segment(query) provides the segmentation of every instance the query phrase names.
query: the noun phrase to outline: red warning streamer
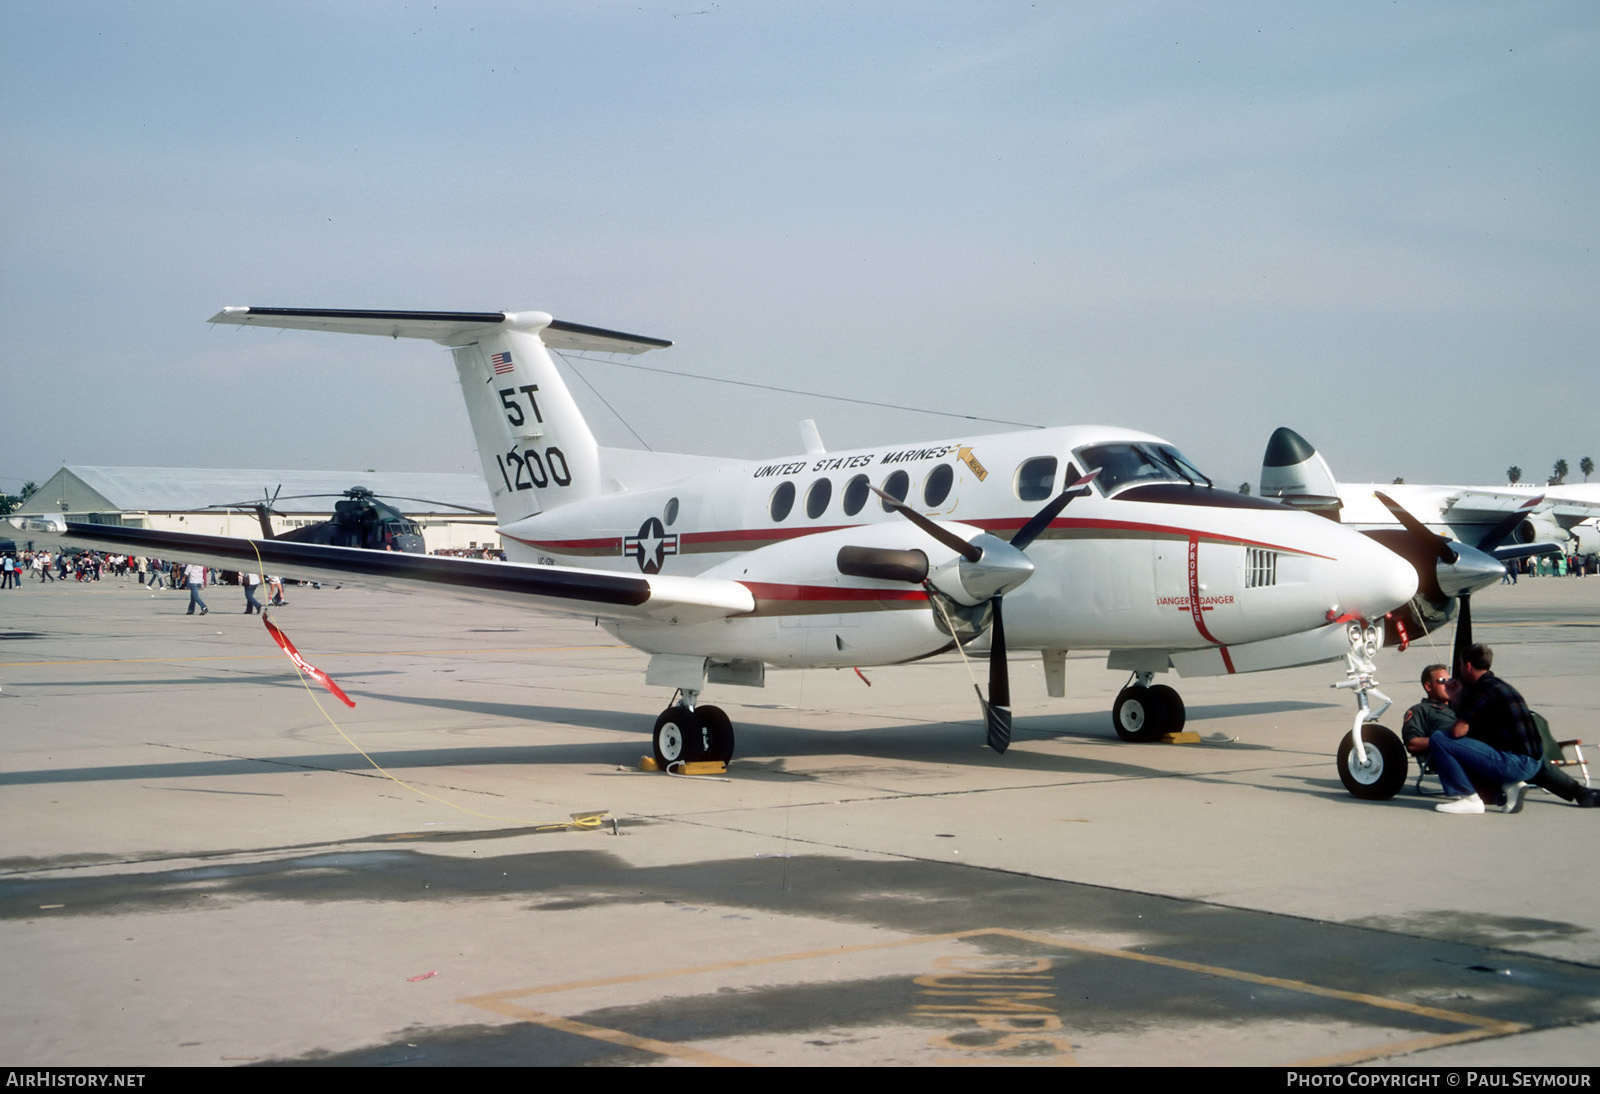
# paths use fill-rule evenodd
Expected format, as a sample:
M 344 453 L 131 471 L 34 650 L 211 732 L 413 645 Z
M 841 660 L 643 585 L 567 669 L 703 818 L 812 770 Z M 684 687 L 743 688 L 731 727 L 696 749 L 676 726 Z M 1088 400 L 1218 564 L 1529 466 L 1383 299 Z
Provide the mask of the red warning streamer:
M 288 637 L 263 614 L 262 620 L 272 637 L 299 669 L 316 680 L 347 706 L 352 708 L 356 705 L 337 684 L 324 672 L 304 660 Z

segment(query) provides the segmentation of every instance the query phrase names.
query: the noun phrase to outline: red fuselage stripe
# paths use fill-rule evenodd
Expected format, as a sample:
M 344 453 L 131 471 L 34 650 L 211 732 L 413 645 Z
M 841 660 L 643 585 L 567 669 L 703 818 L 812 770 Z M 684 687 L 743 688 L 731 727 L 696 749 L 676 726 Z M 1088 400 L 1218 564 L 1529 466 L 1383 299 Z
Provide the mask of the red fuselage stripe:
M 1333 557 L 1308 550 L 1220 533 L 1205 532 L 1180 527 L 1140 522 L 1082 518 L 1058 518 L 1047 527 L 1051 531 L 1098 531 L 1143 533 L 1149 535 L 1185 539 L 1196 537 L 1212 542 L 1242 545 L 1329 560 Z M 681 533 L 679 542 L 684 547 L 729 544 L 729 552 L 739 549 L 731 545 L 741 543 L 769 543 L 868 525 L 835 525 L 829 526 L 729 530 L 725 531 Z M 552 552 L 614 550 L 620 554 L 622 539 L 617 537 L 564 540 L 530 540 L 512 537 L 525 544 Z M 961 521 L 989 532 L 1018 531 L 1026 522 L 1026 518 Z
M 921 601 L 927 599 L 927 593 L 920 589 L 897 590 L 893 589 L 870 589 L 827 586 L 816 586 L 748 581 L 741 582 L 756 598 L 766 600 L 825 601 Z
M 698 545 L 708 543 L 755 541 L 774 541 L 792 539 L 814 534 L 825 533 L 858 526 L 849 525 L 789 528 L 776 527 L 756 530 L 733 530 L 718 532 L 698 532 L 682 534 L 680 541 L 685 544 Z
M 579 551 L 590 553 L 605 550 L 620 552 L 623 539 L 618 537 L 547 541 L 526 539 L 512 536 L 516 541 L 529 546 L 558 553 Z
M 1187 528 L 1142 522 L 1120 521 L 1095 518 L 1062 518 L 1052 521 L 1047 530 L 1126 531 L 1178 538 L 1198 537 L 1211 542 L 1236 544 L 1325 559 L 1332 561 L 1332 557 L 1304 549 L 1285 546 L 1223 533 L 1205 532 Z M 976 520 L 967 522 L 991 532 L 1019 530 L 1027 521 L 1023 518 L 1007 518 L 1002 520 Z

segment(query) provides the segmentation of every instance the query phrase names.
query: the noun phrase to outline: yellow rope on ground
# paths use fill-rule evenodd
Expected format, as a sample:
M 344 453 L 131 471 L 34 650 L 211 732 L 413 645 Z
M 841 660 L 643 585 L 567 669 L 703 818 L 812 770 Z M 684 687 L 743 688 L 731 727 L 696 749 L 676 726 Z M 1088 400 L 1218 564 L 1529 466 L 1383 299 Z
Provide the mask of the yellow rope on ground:
M 572 819 L 566 822 L 540 824 L 519 818 L 486 813 L 469 808 L 413 785 L 389 772 L 347 734 L 322 705 L 307 681 L 307 674 L 296 659 L 291 657 L 302 685 L 311 701 L 338 735 L 376 771 L 384 777 L 412 792 L 473 817 L 508 822 L 529 827 L 535 831 L 552 831 L 566 829 L 592 829 L 601 827 L 609 819 L 614 835 L 617 829 L 616 820 L 609 812 L 603 811 L 571 815 Z M 250 540 L 258 565 L 258 575 L 265 585 L 264 565 L 255 542 Z M 262 612 L 263 623 L 267 623 L 270 614 L 264 606 Z

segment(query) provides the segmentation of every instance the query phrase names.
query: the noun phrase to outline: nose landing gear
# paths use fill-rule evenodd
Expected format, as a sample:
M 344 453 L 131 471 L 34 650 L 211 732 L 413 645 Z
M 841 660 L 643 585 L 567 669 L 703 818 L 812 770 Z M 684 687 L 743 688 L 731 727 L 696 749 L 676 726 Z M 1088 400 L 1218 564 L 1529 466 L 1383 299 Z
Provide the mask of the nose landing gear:
M 1347 680 L 1334 683 L 1333 688 L 1354 690 L 1358 707 L 1351 730 L 1340 743 L 1337 754 L 1337 766 L 1341 782 L 1352 796 L 1365 800 L 1388 800 L 1403 787 L 1408 771 L 1406 749 L 1395 732 L 1375 723 L 1393 702 L 1377 686 L 1373 657 L 1380 644 L 1381 635 L 1376 628 L 1352 620 L 1348 627 L 1350 649 L 1346 656 Z M 1371 709 L 1369 696 L 1382 701 L 1376 710 Z

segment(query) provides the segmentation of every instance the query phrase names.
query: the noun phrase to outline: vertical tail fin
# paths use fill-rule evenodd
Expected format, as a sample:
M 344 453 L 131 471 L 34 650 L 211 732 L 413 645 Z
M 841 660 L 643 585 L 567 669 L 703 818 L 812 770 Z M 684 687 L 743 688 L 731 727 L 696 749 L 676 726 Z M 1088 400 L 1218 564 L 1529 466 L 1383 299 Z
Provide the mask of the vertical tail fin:
M 546 347 L 634 354 L 672 345 L 667 341 L 560 321 L 543 312 L 489 313 L 371 311 L 228 307 L 212 318 L 212 322 L 429 339 L 451 349 L 498 522 L 502 527 L 533 514 L 600 493 L 599 450 L 593 435 L 551 359 Z
M 600 474 L 597 442 L 554 365 L 537 332 L 513 329 L 488 332 L 472 343 L 451 346 L 457 372 L 498 521 L 503 527 L 521 518 L 599 493 Z
M 1334 477 L 1326 462 L 1308 441 L 1287 427 L 1279 427 L 1271 436 L 1264 456 L 1259 485 L 1259 496 L 1279 499 L 1287 504 L 1313 511 L 1337 520 L 1342 505 Z

